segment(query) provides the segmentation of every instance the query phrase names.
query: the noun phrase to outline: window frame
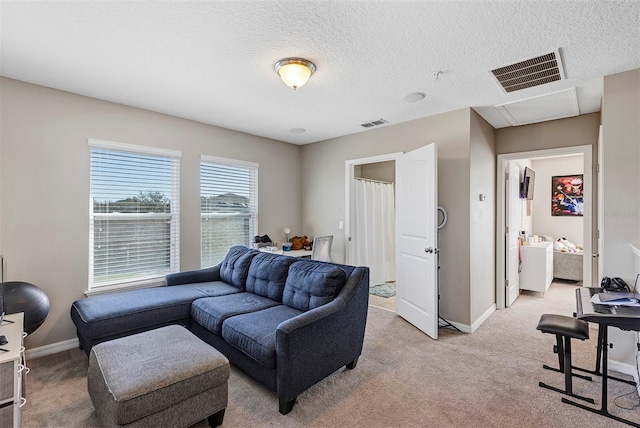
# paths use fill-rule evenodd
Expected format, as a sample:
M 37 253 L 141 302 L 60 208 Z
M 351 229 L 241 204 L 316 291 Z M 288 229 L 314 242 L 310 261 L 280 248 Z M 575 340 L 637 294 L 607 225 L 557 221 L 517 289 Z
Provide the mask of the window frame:
M 201 155 L 199 167 L 199 181 L 200 191 L 199 193 L 200 201 L 200 264 L 201 268 L 209 267 L 209 264 L 203 265 L 203 221 L 203 216 L 206 214 L 202 212 L 202 189 L 203 185 L 202 168 L 203 164 L 249 169 L 253 171 L 255 183 L 253 189 L 254 195 L 250 195 L 249 200 L 253 200 L 255 206 L 251 211 L 251 204 L 250 207 L 251 212 L 249 215 L 249 221 L 253 223 L 250 227 L 249 242 L 252 237 L 251 228 L 256 235 L 259 228 L 258 222 L 259 212 L 259 163 L 228 158 L 219 157 L 207 155 Z M 218 215 L 211 213 L 210 217 L 226 217 L 223 215 Z M 249 246 L 250 242 L 243 244 Z
M 163 285 L 166 274 L 180 272 L 180 173 L 182 152 L 178 151 L 148 146 L 143 146 L 104 140 L 88 138 L 89 154 L 89 258 L 88 289 L 85 293 L 86 295 L 99 294 L 116 290 L 152 287 Z M 171 213 L 94 213 L 94 195 L 92 189 L 94 178 L 91 168 L 94 149 L 104 149 L 119 152 L 173 158 L 171 166 Z M 113 280 L 99 283 L 95 283 L 95 258 L 94 247 L 95 239 L 94 220 L 110 218 L 121 220 L 129 220 L 142 218 L 157 219 L 170 219 L 169 248 L 170 248 L 169 271 L 163 274 L 144 276 L 122 280 Z

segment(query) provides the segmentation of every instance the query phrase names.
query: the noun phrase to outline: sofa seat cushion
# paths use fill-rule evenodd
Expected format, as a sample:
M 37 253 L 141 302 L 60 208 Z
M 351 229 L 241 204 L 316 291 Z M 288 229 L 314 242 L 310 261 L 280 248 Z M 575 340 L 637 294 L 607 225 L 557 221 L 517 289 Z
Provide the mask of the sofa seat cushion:
M 235 294 L 210 298 L 199 299 L 193 302 L 191 309 L 191 318 L 215 334 L 221 335 L 223 322 L 228 318 L 238 315 L 263 310 L 275 306 L 280 305 L 280 303 L 262 296 L 247 292 L 244 292 Z
M 234 246 L 229 251 L 220 265 L 220 278 L 224 281 L 243 290 L 245 289 L 245 285 L 250 265 L 252 260 L 258 253 L 258 251 L 242 246 Z
M 302 313 L 302 311 L 284 305 L 280 305 L 256 312 L 230 317 L 223 322 L 222 329 L 222 337 L 229 343 L 266 368 L 272 369 L 276 367 L 276 331 L 279 324 Z
M 246 291 L 281 302 L 288 272 L 290 265 L 296 261 L 297 258 L 262 252 L 254 257 L 249 268 L 246 284 Z
M 79 300 L 73 303 L 71 310 L 71 316 L 80 334 L 87 338 L 98 338 L 112 335 L 146 326 L 151 326 L 189 318 L 191 305 L 193 301 L 200 298 L 227 295 L 241 292 L 241 290 L 221 281 L 179 285 L 168 287 L 150 288 L 96 296 Z
M 309 261 L 297 261 L 290 266 L 283 295 L 283 304 L 302 311 L 305 311 L 319 307 L 333 300 L 335 296 L 344 285 L 346 281 L 346 275 L 344 270 L 332 264 Z

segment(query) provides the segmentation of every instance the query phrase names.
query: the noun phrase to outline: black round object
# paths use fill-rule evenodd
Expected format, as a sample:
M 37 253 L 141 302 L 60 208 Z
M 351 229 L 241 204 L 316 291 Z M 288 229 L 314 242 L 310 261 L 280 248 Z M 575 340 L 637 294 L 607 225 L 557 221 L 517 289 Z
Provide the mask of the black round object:
M 48 297 L 41 289 L 34 285 L 29 283 L 17 281 L 4 282 L 5 304 L 5 312 L 9 314 L 24 312 L 24 330 L 28 335 L 37 330 L 44 322 L 49 314 L 50 304 Z

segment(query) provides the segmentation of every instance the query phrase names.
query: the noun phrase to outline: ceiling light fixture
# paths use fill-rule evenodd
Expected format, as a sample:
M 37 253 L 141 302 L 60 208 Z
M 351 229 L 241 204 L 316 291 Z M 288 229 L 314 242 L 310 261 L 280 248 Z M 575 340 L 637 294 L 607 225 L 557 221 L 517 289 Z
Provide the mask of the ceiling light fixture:
M 302 58 L 286 58 L 277 62 L 274 66 L 275 71 L 277 72 L 285 84 L 295 90 L 305 84 L 311 75 L 315 72 L 316 68 L 314 64 L 307 60 Z

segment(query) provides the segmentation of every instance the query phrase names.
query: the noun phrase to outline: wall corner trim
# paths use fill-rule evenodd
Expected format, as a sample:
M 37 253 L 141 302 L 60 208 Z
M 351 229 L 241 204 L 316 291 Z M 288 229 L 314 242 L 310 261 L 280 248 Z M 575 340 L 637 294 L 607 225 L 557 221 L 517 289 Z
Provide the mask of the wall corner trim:
M 494 304 L 488 308 L 478 319 L 471 324 L 471 333 L 475 332 L 480 326 L 485 321 L 486 321 L 491 314 L 496 311 L 497 307 L 496 304 Z

